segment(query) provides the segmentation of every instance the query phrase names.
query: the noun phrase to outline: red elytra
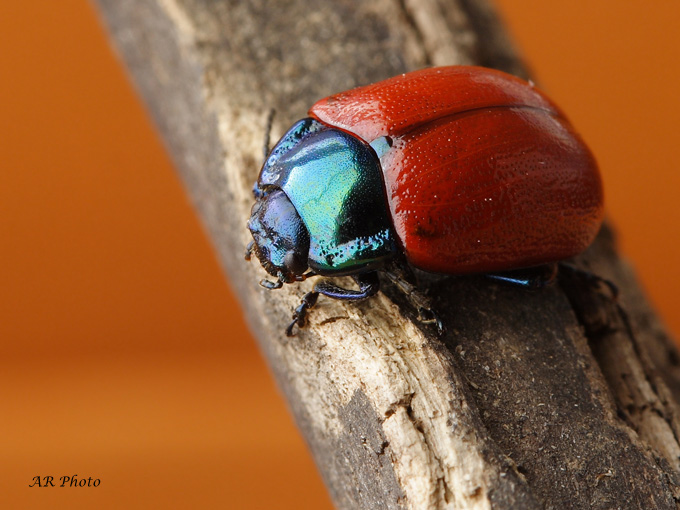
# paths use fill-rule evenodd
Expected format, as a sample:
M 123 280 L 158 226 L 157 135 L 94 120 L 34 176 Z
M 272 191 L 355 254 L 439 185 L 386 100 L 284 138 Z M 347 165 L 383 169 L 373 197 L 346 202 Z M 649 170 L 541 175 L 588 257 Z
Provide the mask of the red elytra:
M 381 137 L 389 137 L 393 146 L 380 158 L 393 225 L 407 259 L 413 266 L 429 271 L 454 274 L 501 271 L 558 261 L 580 253 L 592 242 L 600 227 L 603 215 L 603 194 L 600 176 L 593 156 L 560 110 L 531 84 L 502 72 L 478 67 L 456 66 L 421 70 L 331 96 L 316 103 L 309 111 L 309 115 L 322 122 L 349 132 L 369 143 Z

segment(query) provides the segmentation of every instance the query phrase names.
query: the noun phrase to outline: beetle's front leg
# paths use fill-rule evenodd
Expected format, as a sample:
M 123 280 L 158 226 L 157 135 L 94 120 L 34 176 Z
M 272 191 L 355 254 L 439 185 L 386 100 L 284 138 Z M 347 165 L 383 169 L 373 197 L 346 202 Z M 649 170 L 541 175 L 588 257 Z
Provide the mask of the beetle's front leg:
M 305 326 L 307 317 L 308 310 L 314 307 L 317 301 L 320 292 L 311 291 L 304 296 L 300 305 L 295 310 L 293 314 L 293 320 L 286 329 L 286 335 L 289 337 L 295 336 L 294 329 L 296 325 L 301 328 Z
M 352 277 L 359 286 L 359 291 L 341 288 L 332 283 L 327 279 L 321 280 L 314 285 L 313 291 L 306 294 L 303 298 L 301 303 L 295 310 L 293 316 L 293 320 L 286 330 L 286 336 L 294 336 L 294 328 L 296 325 L 301 328 L 306 325 L 307 315 L 309 310 L 314 307 L 320 294 L 324 295 L 331 298 L 346 301 L 359 301 L 375 295 L 379 290 L 379 280 L 376 272 L 371 272 L 364 274 Z
M 250 241 L 247 246 L 245 252 L 244 257 L 246 261 L 250 261 L 255 248 L 254 249 L 255 245 L 254 241 Z

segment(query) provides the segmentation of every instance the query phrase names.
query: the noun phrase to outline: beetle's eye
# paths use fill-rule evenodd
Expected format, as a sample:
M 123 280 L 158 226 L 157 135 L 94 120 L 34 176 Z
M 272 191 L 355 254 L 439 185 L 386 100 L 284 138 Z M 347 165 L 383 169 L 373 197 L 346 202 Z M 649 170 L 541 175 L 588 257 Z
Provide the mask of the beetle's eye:
M 302 274 L 306 270 L 307 266 L 306 262 L 301 254 L 293 250 L 288 250 L 284 257 L 284 267 L 291 273 L 297 275 Z

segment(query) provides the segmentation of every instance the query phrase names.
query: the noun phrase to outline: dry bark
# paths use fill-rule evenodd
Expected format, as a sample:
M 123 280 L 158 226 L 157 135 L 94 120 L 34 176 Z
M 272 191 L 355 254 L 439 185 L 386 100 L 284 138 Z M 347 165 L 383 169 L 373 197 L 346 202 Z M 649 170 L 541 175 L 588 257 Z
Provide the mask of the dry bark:
M 591 249 L 576 262 L 615 282 L 622 291 L 617 303 L 603 290 L 566 274 L 557 285 L 537 292 L 505 287 L 479 277 L 429 277 L 421 284 L 432 296 L 448 330 L 442 338 L 418 324 L 411 309 L 388 284 L 377 298 L 355 305 L 324 299 L 313 312 L 310 326 L 290 342 L 282 333 L 309 282 L 270 293 L 256 284 L 265 274 L 256 262 L 243 262 L 252 185 L 261 163 L 263 133 L 268 110 L 277 109 L 273 136 L 279 135 L 319 97 L 428 65 L 479 64 L 527 75 L 491 8 L 482 0 L 283 1 L 193 0 L 96 0 L 115 42 L 160 129 L 271 366 L 338 508 L 677 508 L 680 456 L 677 396 L 680 390 L 677 352 L 645 300 L 628 265 L 617 256 L 612 233 L 605 228 Z

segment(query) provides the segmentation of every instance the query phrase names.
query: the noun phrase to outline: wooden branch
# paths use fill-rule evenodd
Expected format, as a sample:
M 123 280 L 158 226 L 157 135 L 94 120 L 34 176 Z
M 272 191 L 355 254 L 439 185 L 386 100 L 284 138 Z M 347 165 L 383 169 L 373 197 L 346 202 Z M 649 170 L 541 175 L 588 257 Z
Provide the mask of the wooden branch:
M 252 200 L 250 191 L 260 166 L 264 126 L 269 108 L 277 109 L 273 137 L 278 136 L 319 97 L 425 66 L 476 63 L 523 75 L 523 68 L 489 6 L 483 0 L 267 1 L 211 0 L 96 0 L 111 33 L 168 146 L 279 383 L 339 508 L 645 508 L 678 508 L 679 488 L 680 422 L 676 400 L 680 392 L 679 356 L 640 292 L 629 266 L 616 255 L 611 233 L 607 228 L 578 263 L 615 282 L 622 289 L 619 302 L 566 274 L 559 285 L 535 293 L 504 287 L 481 278 L 427 278 L 423 286 L 432 295 L 449 331 L 441 340 L 415 322 L 412 311 L 389 285 L 377 298 L 355 305 L 324 299 L 311 315 L 311 326 L 289 342 L 282 333 L 309 282 L 270 293 L 256 284 L 265 274 L 256 262 L 244 263 L 242 255 L 249 236 L 245 226 Z

